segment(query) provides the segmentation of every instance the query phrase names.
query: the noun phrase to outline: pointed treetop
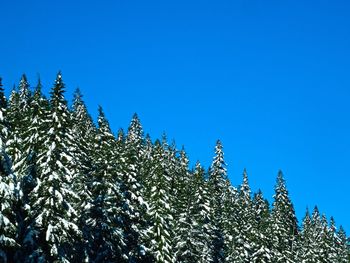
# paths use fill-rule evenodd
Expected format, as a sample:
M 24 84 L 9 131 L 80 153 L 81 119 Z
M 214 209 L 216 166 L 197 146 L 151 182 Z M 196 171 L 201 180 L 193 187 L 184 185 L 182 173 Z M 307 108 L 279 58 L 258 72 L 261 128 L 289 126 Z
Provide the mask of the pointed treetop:
M 85 104 L 83 100 L 83 96 L 79 88 L 76 88 L 75 92 L 74 90 L 73 101 L 73 106 L 72 104 L 73 111 L 79 111 L 81 106 L 82 107 L 86 109 L 83 110 L 87 111 L 86 106 L 85 108 Z
M 312 216 L 313 218 L 316 217 L 320 217 L 320 215 L 319 210 L 317 206 L 315 206 L 313 210 Z
M 0 79 L 0 107 L 1 109 L 5 109 L 7 106 L 7 101 L 3 87 L 2 80 L 1 76 Z
M 38 79 L 36 87 L 35 86 L 34 96 L 41 96 L 42 94 L 42 85 L 40 76 L 38 76 Z
M 181 152 L 180 150 L 180 163 L 182 166 L 187 168 L 189 164 L 189 160 L 185 150 L 183 145 Z
M 242 183 L 240 188 L 241 192 L 249 193 L 250 196 L 250 192 L 251 192 L 248 180 L 248 177 L 246 168 L 244 168 L 243 174 L 243 178 Z
M 203 169 L 203 168 L 199 160 L 198 159 L 195 165 L 195 170 L 199 170 Z
M 121 127 L 118 131 L 117 136 L 117 142 L 121 142 L 124 141 L 125 134 L 123 129 Z
M 99 104 L 98 109 L 98 126 L 100 131 L 104 133 L 107 133 L 105 132 L 112 134 L 110 126 L 108 120 L 106 118 L 102 107 Z
M 306 220 L 311 221 L 310 213 L 308 208 L 307 206 L 304 218 L 303 222 L 304 221 Z
M 58 81 L 62 79 L 62 74 L 60 70 L 59 70 L 56 77 L 56 81 Z
M 83 95 L 82 94 L 79 88 L 80 87 L 77 87 L 74 92 L 73 98 L 74 103 L 79 102 L 83 101 L 82 100 Z
M 62 76 L 60 72 L 59 72 L 55 80 L 54 85 L 52 88 L 50 93 L 51 95 L 50 101 L 52 106 L 55 108 L 56 107 L 61 107 L 58 105 L 63 105 L 64 108 L 68 107 L 67 106 L 67 101 L 66 101 L 64 96 L 65 88 L 64 82 L 62 80 Z
M 226 164 L 224 160 L 223 146 L 220 140 L 218 140 L 215 147 L 215 154 L 211 167 L 211 171 L 213 172 L 216 170 L 221 174 L 224 179 L 227 179 L 226 170 Z
M 287 195 L 288 195 L 288 192 L 286 188 L 286 184 L 283 173 L 281 170 L 279 170 L 276 182 L 275 188 L 276 194 L 283 193 Z
M 336 229 L 336 224 L 333 216 L 331 216 L 330 219 L 330 225 L 329 223 L 331 231 L 334 231 L 335 233 Z
M 103 109 L 101 105 L 99 105 L 98 108 L 98 117 L 104 119 L 105 119 L 105 115 Z
M 135 112 L 128 128 L 127 140 L 129 141 L 133 141 L 137 143 L 138 143 L 142 140 L 143 136 L 143 129 L 140 121 L 137 114 Z
M 214 162 L 218 162 L 226 166 L 225 162 L 224 161 L 223 145 L 222 144 L 220 140 L 217 140 L 215 148 L 215 153 Z
M 58 73 L 55 80 L 53 89 L 52 93 L 58 92 L 61 93 L 61 92 L 63 93 L 65 85 L 64 84 L 62 79 L 62 75 L 61 72 L 58 72 Z
M 22 74 L 22 78 L 21 76 L 19 87 L 21 88 L 28 87 L 28 83 L 27 78 L 25 74 Z
M 150 145 L 148 146 L 152 145 L 152 141 L 151 137 L 149 133 L 147 133 L 145 137 L 146 145 Z
M 27 80 L 27 78 L 25 74 L 23 74 L 20 81 L 18 88 L 21 102 L 23 104 L 25 104 L 27 103 L 30 96 L 30 93 L 29 84 Z M 25 105 L 21 105 L 23 106 Z
M 18 104 L 19 102 L 19 95 L 17 91 L 16 85 L 14 84 L 9 97 L 9 104 L 14 105 Z
M 246 205 L 249 205 L 251 198 L 251 190 L 249 185 L 247 172 L 246 169 L 244 169 L 243 174 L 243 178 L 242 183 L 240 187 L 239 195 L 241 199 L 241 202 Z

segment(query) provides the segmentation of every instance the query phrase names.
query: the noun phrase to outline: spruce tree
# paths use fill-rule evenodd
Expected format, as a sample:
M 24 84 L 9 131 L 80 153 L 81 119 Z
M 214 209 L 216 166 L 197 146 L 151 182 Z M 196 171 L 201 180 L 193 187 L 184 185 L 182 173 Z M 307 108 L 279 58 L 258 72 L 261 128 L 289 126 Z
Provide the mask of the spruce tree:
M 91 185 L 91 198 L 88 215 L 87 224 L 88 237 L 89 241 L 87 252 L 87 260 L 91 262 L 122 262 L 127 260 L 127 256 L 125 253 L 125 243 L 122 223 L 121 212 L 122 194 L 120 188 L 120 181 L 117 174 L 116 159 L 116 140 L 111 130 L 108 122 L 101 107 L 99 107 L 98 126 L 98 130 L 95 144 L 94 167 L 93 177 Z
M 195 234 L 192 228 L 194 224 L 197 224 L 196 220 L 195 215 L 192 215 L 190 210 L 194 203 L 193 196 L 195 192 L 193 192 L 194 185 L 191 179 L 192 175 L 189 170 L 189 162 L 188 158 L 184 149 L 181 149 L 180 156 L 177 160 L 178 162 L 176 166 L 175 181 L 176 194 L 175 195 L 176 201 L 172 204 L 175 211 L 174 218 L 175 218 L 174 233 L 175 236 L 174 241 L 174 247 L 176 255 L 176 262 L 198 262 L 198 258 L 194 257 L 195 256 L 192 252 L 194 246 L 193 239 Z
M 337 259 L 339 263 L 344 263 L 349 262 L 349 251 L 348 242 L 345 230 L 344 229 L 341 225 L 339 228 L 339 230 L 337 233 L 337 249 L 338 255 Z
M 253 250 L 256 245 L 258 245 L 254 243 L 254 236 L 253 219 L 254 217 L 252 209 L 251 192 L 250 187 L 248 182 L 248 178 L 246 170 L 244 170 L 243 175 L 243 180 L 240 189 L 238 199 L 239 210 L 238 211 L 238 233 L 234 238 L 236 239 L 235 246 L 235 251 L 236 257 L 233 259 L 238 262 L 252 262 L 252 256 Z
M 84 102 L 79 89 L 74 92 L 74 97 L 72 111 L 72 118 L 73 122 L 72 127 L 72 133 L 75 151 L 72 152 L 75 160 L 75 165 L 73 168 L 77 176 L 75 176 L 73 184 L 74 190 L 80 198 L 76 204 L 76 208 L 79 214 L 78 225 L 81 230 L 83 235 L 82 244 L 79 244 L 80 248 L 79 249 L 84 252 L 85 257 L 87 257 L 88 239 L 88 230 L 86 226 L 86 222 L 88 219 L 88 215 L 90 207 L 91 195 L 91 191 L 93 180 L 94 161 L 93 159 L 95 147 L 96 128 Z
M 261 190 L 259 189 L 257 193 L 255 193 L 252 201 L 253 215 L 253 226 L 251 232 L 253 241 L 252 243 L 254 244 L 251 258 L 251 262 L 262 263 L 266 263 L 270 262 L 271 255 L 270 244 L 269 231 L 271 219 L 270 218 L 270 212 L 269 205 L 268 201 L 264 198 Z
M 274 201 L 273 204 L 271 222 L 271 239 L 272 257 L 271 262 L 295 262 L 295 256 L 296 242 L 298 234 L 298 227 L 294 209 L 292 202 L 291 202 L 282 172 L 280 171 L 278 174 L 275 189 Z
M 208 183 L 205 179 L 205 173 L 204 169 L 199 162 L 197 162 L 192 177 L 192 181 L 189 186 L 191 191 L 189 194 L 189 214 L 192 220 L 192 224 L 188 225 L 189 231 L 189 235 L 191 238 L 192 247 L 191 248 L 191 255 L 194 262 L 213 262 L 212 239 L 213 227 L 211 217 L 210 191 Z
M 149 174 L 150 186 L 148 198 L 149 208 L 149 218 L 151 225 L 148 231 L 148 245 L 154 257 L 155 262 L 161 262 L 163 263 L 174 262 L 173 251 L 173 246 L 171 238 L 173 226 L 173 217 L 171 211 L 169 196 L 171 179 L 168 174 L 168 166 L 169 147 L 165 140 L 162 144 L 158 139 L 155 143 L 152 153 L 152 166 Z
M 225 241 L 224 239 L 223 216 L 222 218 L 225 196 L 226 191 L 227 193 L 228 180 L 226 170 L 226 164 L 224 160 L 224 156 L 223 149 L 221 142 L 217 141 L 215 149 L 215 156 L 211 165 L 209 173 L 209 181 L 211 196 L 211 203 L 212 213 L 211 218 L 213 221 L 213 233 L 212 237 L 213 253 L 213 262 L 224 262 L 225 255 L 224 254 L 224 245 Z
M 31 217 L 31 208 L 29 195 L 36 185 L 37 177 L 37 156 L 43 152 L 40 152 L 43 141 L 42 140 L 45 136 L 47 129 L 46 122 L 48 111 L 48 101 L 43 96 L 41 90 L 42 86 L 39 78 L 38 84 L 30 101 L 22 99 L 24 102 L 29 101 L 29 105 L 23 106 L 28 108 L 26 118 L 23 122 L 27 123 L 27 127 L 21 127 L 22 141 L 22 160 L 20 160 L 21 166 L 18 170 L 20 179 L 19 181 L 21 193 L 18 200 L 17 211 L 17 215 L 19 223 L 18 234 L 18 241 L 21 246 L 16 255 L 18 261 L 24 261 L 32 253 L 33 247 L 33 232 L 31 228 L 34 218 Z M 25 94 L 30 92 L 25 90 L 21 92 Z
M 70 115 L 64 95 L 64 86 L 61 74 L 58 73 L 55 83 L 51 91 L 50 110 L 47 121 L 49 130 L 43 139 L 42 152 L 38 157 L 38 167 L 37 185 L 30 194 L 31 216 L 34 220 L 31 231 L 36 232 L 35 239 L 36 247 L 30 258 L 34 261 L 47 261 L 68 262 L 76 259 L 77 254 L 75 250 L 74 242 L 80 239 L 81 234 L 77 224 L 77 214 L 74 208 L 74 204 L 78 198 L 71 188 L 74 176 L 71 171 L 70 166 L 74 161 L 71 155 L 72 139 L 70 127 Z
M 17 227 L 16 215 L 13 210 L 17 200 L 15 189 L 16 178 L 11 169 L 11 162 L 6 152 L 6 137 L 8 132 L 6 117 L 6 102 L 3 91 L 1 79 L 0 77 L 0 262 L 9 262 L 13 261 L 14 252 L 19 247 L 16 241 Z
M 142 236 L 144 235 L 148 225 L 145 218 L 147 206 L 148 206 L 144 199 L 144 189 L 142 183 L 142 160 L 144 153 L 144 145 L 143 130 L 138 116 L 135 113 L 129 126 L 125 142 L 125 147 L 118 151 L 120 156 L 119 159 L 119 174 L 121 178 L 121 190 L 123 195 L 122 208 L 123 227 L 125 235 L 125 239 L 129 261 L 138 262 L 145 260 L 146 248 L 142 241 Z

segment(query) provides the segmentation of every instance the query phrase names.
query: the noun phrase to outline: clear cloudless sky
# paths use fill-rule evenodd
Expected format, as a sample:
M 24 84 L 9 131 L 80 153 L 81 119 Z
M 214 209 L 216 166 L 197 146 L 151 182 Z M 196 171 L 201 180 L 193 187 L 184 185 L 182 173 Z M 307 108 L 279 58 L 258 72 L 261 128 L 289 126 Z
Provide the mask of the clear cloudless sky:
M 350 7 L 349 1 L 253 1 L 249 0 L 221 1 L 192 0 L 146 1 L 121 0 L 85 1 L 34 1 L 2 1 L 0 8 L 0 73 L 8 93 L 18 82 L 22 73 L 26 73 L 31 85 L 35 86 L 40 73 L 46 95 L 52 86 L 58 70 L 62 70 L 67 92 L 67 99 L 71 101 L 73 91 L 79 86 L 92 116 L 96 117 L 97 105 L 102 105 L 114 131 L 127 128 L 134 112 L 138 113 L 146 133 L 150 133 L 153 139 L 159 138 L 164 130 L 170 140 L 174 139 L 179 148 L 184 144 L 193 165 L 198 158 L 207 168 L 211 163 L 216 139 L 222 139 L 230 179 L 234 185 L 240 184 L 242 171 L 246 166 L 253 192 L 260 188 L 271 201 L 277 172 L 282 168 L 299 220 L 303 217 L 307 206 L 311 209 L 317 204 L 321 212 L 332 217 L 350 233 L 349 211 L 350 157 Z

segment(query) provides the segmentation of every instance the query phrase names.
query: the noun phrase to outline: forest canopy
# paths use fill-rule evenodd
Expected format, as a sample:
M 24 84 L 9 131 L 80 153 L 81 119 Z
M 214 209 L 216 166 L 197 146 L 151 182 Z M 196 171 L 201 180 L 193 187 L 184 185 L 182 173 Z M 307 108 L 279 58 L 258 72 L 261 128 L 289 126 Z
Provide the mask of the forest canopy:
M 302 222 L 298 222 L 282 171 L 278 171 L 272 205 L 268 202 L 260 190 L 252 194 L 247 171 L 243 170 L 242 183 L 238 186 L 233 186 L 228 178 L 222 143 L 217 141 L 211 166 L 206 170 L 198 161 L 194 167 L 190 167 L 188 157 L 184 149 L 178 149 L 174 143 L 169 143 L 165 135 L 153 141 L 149 135 L 145 135 L 138 116 L 134 115 L 126 132 L 121 129 L 114 134 L 101 106 L 98 110 L 98 118 L 96 124 L 90 115 L 79 90 L 75 92 L 71 108 L 65 98 L 65 87 L 61 73 L 58 73 L 48 98 L 43 94 L 40 79 L 34 88 L 30 86 L 25 75 L 7 98 L 0 80 L 0 262 L 256 262 L 315 262 L 344 263 L 349 262 L 349 245 L 345 231 L 341 226 L 337 230 L 334 218 L 328 219 L 316 207 L 311 211 L 306 211 Z

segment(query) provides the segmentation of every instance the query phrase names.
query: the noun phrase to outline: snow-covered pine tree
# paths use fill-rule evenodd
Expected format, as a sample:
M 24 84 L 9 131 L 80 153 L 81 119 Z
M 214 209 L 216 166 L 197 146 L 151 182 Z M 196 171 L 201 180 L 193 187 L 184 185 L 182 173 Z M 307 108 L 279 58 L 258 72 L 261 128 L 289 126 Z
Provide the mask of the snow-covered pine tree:
M 32 116 L 27 116 L 26 122 L 28 125 L 26 129 L 22 129 L 23 138 L 22 141 L 23 151 L 21 163 L 22 163 L 20 171 L 21 174 L 19 184 L 20 182 L 21 195 L 19 199 L 17 212 L 19 212 L 17 216 L 19 221 L 18 236 L 18 241 L 22 248 L 17 251 L 17 260 L 22 262 L 32 254 L 33 246 L 33 236 L 34 232 L 30 230 L 34 219 L 31 215 L 30 199 L 29 195 L 36 185 L 37 177 L 37 156 L 42 153 L 42 148 L 43 140 L 47 131 L 47 127 L 46 120 L 48 119 L 49 109 L 49 104 L 46 98 L 42 94 L 41 90 L 42 86 L 39 78 L 38 84 L 31 99 L 28 112 L 30 112 Z
M 337 238 L 338 240 L 336 242 L 338 255 L 337 259 L 339 263 L 344 263 L 349 262 L 350 258 L 349 248 L 348 245 L 349 245 L 348 242 L 345 230 L 344 229 L 341 225 L 337 233 Z
M 18 87 L 18 92 L 13 91 L 12 95 L 10 99 L 9 109 L 9 113 L 8 115 L 11 126 L 9 140 L 7 141 L 8 147 L 8 151 L 12 158 L 13 167 L 13 171 L 20 177 L 25 173 L 26 167 L 26 158 L 28 154 L 24 149 L 23 141 L 26 137 L 26 132 L 31 121 L 31 111 L 30 102 L 31 98 L 30 87 L 25 74 L 23 74 Z
M 218 140 L 215 147 L 215 156 L 211 165 L 209 173 L 209 182 L 210 189 L 212 214 L 211 217 L 213 225 L 212 246 L 213 244 L 213 262 L 224 262 L 225 257 L 224 248 L 225 241 L 224 239 L 225 235 L 224 232 L 223 211 L 227 190 L 228 184 L 229 186 L 227 175 L 224 158 L 223 148 L 221 142 Z
M 32 96 L 29 101 L 29 105 L 23 107 L 30 108 L 26 111 L 31 114 L 26 115 L 24 121 L 25 125 L 21 129 L 22 138 L 23 152 L 24 152 L 23 157 L 25 159 L 20 161 L 25 162 L 27 157 L 32 153 L 38 155 L 42 153 L 43 147 L 42 149 L 43 139 L 46 134 L 48 126 L 49 110 L 49 103 L 42 93 L 42 86 L 40 78 Z M 23 171 L 27 171 L 25 165 L 23 165 Z M 28 92 L 21 91 L 25 94 Z M 26 101 L 24 98 L 21 100 Z M 21 96 L 25 97 L 24 95 Z
M 314 231 L 311 217 L 308 208 L 302 222 L 302 229 L 301 227 L 300 237 L 298 241 L 297 252 L 297 261 L 300 262 L 317 262 L 318 258 L 316 246 L 319 244 L 315 243 L 314 236 Z
M 7 101 L 4 90 L 2 82 L 2 78 L 0 76 L 0 104 L 2 111 L 6 111 L 7 105 Z M 2 121 L 4 121 L 3 119 Z
M 144 199 L 144 191 L 142 181 L 143 176 L 142 163 L 142 159 L 144 155 L 144 146 L 143 129 L 138 117 L 135 113 L 129 126 L 127 135 L 125 141 L 125 147 L 118 151 L 120 156 L 118 159 L 119 165 L 118 174 L 121 179 L 121 190 L 123 195 L 122 208 L 122 216 L 126 247 L 128 258 L 130 262 L 141 262 L 145 260 L 146 252 L 146 248 L 142 241 L 146 230 L 147 230 L 146 213 L 148 205 Z
M 275 188 L 275 192 L 273 205 L 272 210 L 271 221 L 272 255 L 271 262 L 295 262 L 296 242 L 298 235 L 298 226 L 293 205 L 290 199 L 283 175 L 281 171 L 279 171 Z
M 5 118 L 6 114 L 6 101 L 2 86 L 1 77 L 0 79 L 0 262 L 12 262 L 14 254 L 18 246 L 16 241 L 17 227 L 16 214 L 14 213 L 14 209 L 17 199 L 15 191 L 15 178 L 11 168 L 11 162 L 6 152 L 6 138 L 8 131 L 7 122 Z
M 321 218 L 321 224 L 322 228 L 321 235 L 321 242 L 319 243 L 320 251 L 320 260 L 321 262 L 334 263 L 338 262 L 337 259 L 337 254 L 335 244 L 335 240 L 334 240 L 336 236 L 335 229 L 335 223 L 333 218 L 331 218 L 331 221 L 329 226 L 328 223 L 326 216 L 323 214 Z
M 73 119 L 72 130 L 73 140 L 75 145 L 73 155 L 75 160 L 75 165 L 74 169 L 77 176 L 75 176 L 73 184 L 74 190 L 79 196 L 79 200 L 76 204 L 76 208 L 79 215 L 78 223 L 79 229 L 81 229 L 83 235 L 82 244 L 80 244 L 80 251 L 84 251 L 85 256 L 87 256 L 88 240 L 88 230 L 86 226 L 86 222 L 88 219 L 88 215 L 90 207 L 91 196 L 92 172 L 93 174 L 94 164 L 93 159 L 95 146 L 94 144 L 97 130 L 83 100 L 82 95 L 79 89 L 77 89 L 74 94 L 72 109 L 72 121 Z
M 120 179 L 117 175 L 118 170 L 116 166 L 117 162 L 116 145 L 117 142 L 111 130 L 108 122 L 101 107 L 99 107 L 98 126 L 98 130 L 95 143 L 94 166 L 95 167 L 91 184 L 91 202 L 88 215 L 87 226 L 89 241 L 87 252 L 87 261 L 92 262 L 123 262 L 128 260 L 126 253 L 124 237 L 121 214 L 122 194 L 120 188 Z
M 152 163 L 149 175 L 149 181 L 148 186 L 150 187 L 148 195 L 149 211 L 149 218 L 151 226 L 148 231 L 147 245 L 154 257 L 154 261 L 163 263 L 174 262 L 173 253 L 174 255 L 172 240 L 171 240 L 173 225 L 173 218 L 170 205 L 170 186 L 171 178 L 169 178 L 168 169 L 169 146 L 167 144 L 165 140 L 162 144 L 158 139 L 155 143 L 152 153 L 151 161 Z
M 239 214 L 240 210 L 239 201 L 239 192 L 237 188 L 231 185 L 227 181 L 227 187 L 223 204 L 223 210 L 222 215 L 223 227 L 225 238 L 224 251 L 225 249 L 225 262 L 235 262 L 238 255 L 238 250 L 236 249 L 237 245 L 237 238 L 240 234 L 240 225 Z
M 64 96 L 64 86 L 61 74 L 58 73 L 55 83 L 51 91 L 50 110 L 47 121 L 49 130 L 43 139 L 42 152 L 38 157 L 37 168 L 38 168 L 37 185 L 30 194 L 31 216 L 34 220 L 31 230 L 38 234 L 34 236 L 36 247 L 31 256 L 31 260 L 38 262 L 50 261 L 61 262 L 67 262 L 76 260 L 75 242 L 79 240 L 81 235 L 77 225 L 77 214 L 74 208 L 74 204 L 78 198 L 71 188 L 74 176 L 70 166 L 74 161 L 71 155 L 72 147 L 71 123 L 70 116 Z
M 239 206 L 237 218 L 238 222 L 237 226 L 238 230 L 234 237 L 235 241 L 235 246 L 234 250 L 235 254 L 234 261 L 237 262 L 252 262 L 253 249 L 258 245 L 254 243 L 254 233 L 255 229 L 253 227 L 254 221 L 253 223 L 254 216 L 252 208 L 251 192 L 248 180 L 248 176 L 245 168 L 243 174 L 243 178 L 242 182 L 240 186 L 238 198 L 238 208 Z
M 189 170 L 189 161 L 184 148 L 180 151 L 180 155 L 177 161 L 175 177 L 176 199 L 173 203 L 173 207 L 175 211 L 174 218 L 175 225 L 174 226 L 174 245 L 176 262 L 198 262 L 199 257 L 192 252 L 198 244 L 193 243 L 194 235 L 197 235 L 198 229 L 192 229 L 198 224 L 196 215 L 191 214 L 191 208 L 193 208 L 194 202 L 193 198 L 195 193 L 194 191 L 196 186 L 192 175 Z
M 212 255 L 212 226 L 209 190 L 208 184 L 205 178 L 205 171 L 199 162 L 197 162 L 194 171 L 191 173 L 188 188 L 189 189 L 188 196 L 188 211 L 187 224 L 188 237 L 190 242 L 183 246 L 190 249 L 190 255 L 188 255 L 185 262 L 201 262 L 199 263 L 213 262 Z
M 323 258 L 328 260 L 331 263 L 336 263 L 338 262 L 337 253 L 337 237 L 335 221 L 333 217 L 331 217 L 330 220 L 329 226 L 324 230 L 325 234 L 325 245 L 323 253 Z
M 270 210 L 268 201 L 264 198 L 261 190 L 259 189 L 257 193 L 255 193 L 252 202 L 253 211 L 254 217 L 252 235 L 253 233 L 254 244 L 252 258 L 252 262 L 259 263 L 266 263 L 270 262 L 271 256 L 269 233 L 270 223 Z
M 325 226 L 322 222 L 321 217 L 319 210 L 317 206 L 315 206 L 315 207 L 312 214 L 311 221 L 312 233 L 313 245 L 312 249 L 316 258 L 317 261 L 321 261 L 322 255 L 322 249 L 323 235 L 324 235 L 323 231 Z

